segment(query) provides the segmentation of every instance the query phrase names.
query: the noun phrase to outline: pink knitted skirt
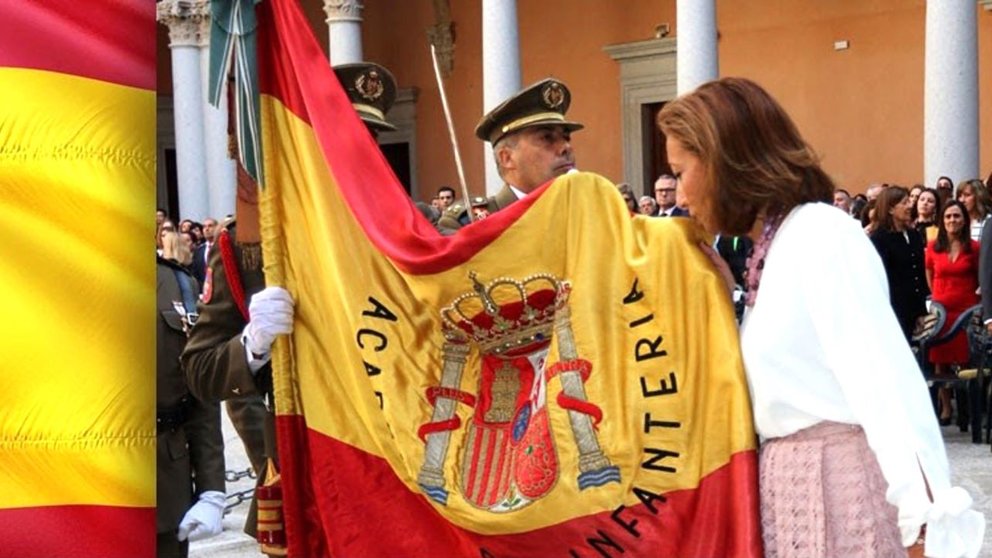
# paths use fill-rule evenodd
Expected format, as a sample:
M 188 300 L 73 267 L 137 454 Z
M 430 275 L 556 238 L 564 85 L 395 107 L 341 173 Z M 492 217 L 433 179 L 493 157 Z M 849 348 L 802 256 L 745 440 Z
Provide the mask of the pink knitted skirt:
M 759 482 L 761 505 L 761 518 L 766 558 L 815 558 L 819 557 L 872 558 L 906 557 L 907 553 L 901 542 L 897 509 L 885 500 L 886 483 L 861 427 L 830 422 L 823 422 L 788 436 L 769 440 L 760 447 Z

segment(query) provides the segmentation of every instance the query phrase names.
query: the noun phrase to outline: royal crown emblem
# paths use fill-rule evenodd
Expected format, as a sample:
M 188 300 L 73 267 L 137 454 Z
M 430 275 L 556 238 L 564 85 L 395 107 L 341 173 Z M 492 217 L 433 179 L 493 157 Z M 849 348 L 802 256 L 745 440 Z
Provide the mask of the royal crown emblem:
M 441 310 L 443 342 L 442 351 L 443 366 L 440 385 L 427 389 L 427 398 L 433 409 L 431 420 L 420 427 L 418 434 L 427 446 L 417 482 L 427 496 L 445 506 L 450 493 L 444 472 L 451 436 L 463 426 L 455 411 L 458 403 L 475 409 L 465 431 L 458 486 L 460 494 L 471 506 L 499 513 L 517 510 L 547 495 L 559 480 L 559 464 L 555 438 L 551 429 L 547 393 L 548 382 L 557 376 L 563 388 L 554 402 L 567 413 L 579 456 L 577 483 L 580 490 L 620 481 L 619 468 L 611 464 L 600 448 L 594 427 L 603 417 L 598 407 L 587 400 L 583 384 L 592 372 L 592 364 L 578 356 L 570 323 L 569 298 L 572 284 L 545 272 L 520 279 L 501 277 L 483 285 L 474 272 L 469 274 L 473 289 L 458 296 Z M 481 366 L 474 390 L 467 391 L 461 387 L 465 365 L 473 348 L 479 351 Z M 553 337 L 558 341 L 558 361 L 548 366 L 549 351 Z
M 356 79 L 355 84 L 355 88 L 362 97 L 370 102 L 374 102 L 382 96 L 385 88 L 381 77 L 377 71 L 373 69 L 359 75 Z
M 480 284 L 475 273 L 471 271 L 470 278 L 473 283 L 473 292 L 464 293 L 441 311 L 445 338 L 452 342 L 472 341 L 484 352 L 499 355 L 510 354 L 536 345 L 549 343 L 556 313 L 566 305 L 572 286 L 566 281 L 561 281 L 549 274 L 537 274 L 520 281 L 509 278 L 499 278 L 486 285 Z

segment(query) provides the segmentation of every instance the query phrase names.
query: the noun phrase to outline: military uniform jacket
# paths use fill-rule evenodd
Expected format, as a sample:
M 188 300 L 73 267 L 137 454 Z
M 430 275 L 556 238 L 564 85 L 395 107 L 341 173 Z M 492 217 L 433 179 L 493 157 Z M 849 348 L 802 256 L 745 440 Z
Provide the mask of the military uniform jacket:
M 190 388 L 194 395 L 206 401 L 216 401 L 248 395 L 265 394 L 271 391 L 271 368 L 268 363 L 254 375 L 249 368 L 241 335 L 247 323 L 232 289 L 223 260 L 224 241 L 218 241 L 211 251 L 208 285 L 205 285 L 203 300 L 199 306 L 199 319 L 191 334 L 182 358 Z M 243 292 L 242 301 L 246 308 L 252 295 L 262 290 L 265 285 L 260 261 L 250 266 L 244 265 L 246 248 L 236 242 L 233 224 L 221 234 L 228 234 Z
M 196 293 L 196 282 L 186 269 L 172 262 L 159 258 L 157 266 L 157 416 L 182 417 L 182 422 L 168 428 L 159 428 L 157 439 L 157 531 L 161 533 L 175 531 L 182 518 L 200 493 L 207 491 L 225 491 L 223 441 L 218 403 L 206 404 L 191 396 L 179 361 L 186 339 L 180 315 L 174 307 L 173 301 L 182 301 L 182 296 L 176 273 L 190 278 L 190 283 Z
M 517 197 L 509 185 L 504 184 L 504 186 L 493 196 L 488 198 L 487 208 L 490 213 L 493 213 L 506 208 L 513 203 L 517 201 Z
M 251 296 L 265 288 L 259 245 L 244 246 L 237 243 L 235 226 L 233 224 L 220 234 L 228 236 L 226 240 L 219 238 L 211 250 L 207 284 L 203 290 L 205 295 L 199 306 L 199 318 L 191 334 L 182 357 L 188 384 L 193 394 L 206 401 L 217 401 L 249 395 L 269 395 L 270 406 L 265 418 L 265 454 L 278 464 L 274 431 L 274 414 L 271 409 L 272 382 L 271 377 L 271 364 L 267 363 L 253 375 L 250 369 L 241 336 L 247 323 L 228 275 L 228 266 L 234 266 L 230 271 L 238 274 L 243 293 L 240 301 L 246 309 Z M 254 535 L 256 503 L 254 499 L 246 521 L 245 531 Z M 228 249 L 233 256 L 225 266 L 224 253 Z M 258 471 L 259 485 L 264 481 L 265 471 Z

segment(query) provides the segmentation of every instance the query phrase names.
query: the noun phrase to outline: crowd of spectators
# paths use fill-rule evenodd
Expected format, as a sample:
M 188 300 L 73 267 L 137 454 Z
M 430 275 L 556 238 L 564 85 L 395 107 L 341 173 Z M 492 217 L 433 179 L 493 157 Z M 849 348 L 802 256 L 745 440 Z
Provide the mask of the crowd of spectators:
M 992 198 L 990 194 L 991 174 L 985 183 L 979 179 L 963 180 L 956 186 L 948 176 L 939 177 L 933 189 L 917 184 L 908 189 L 899 185 L 871 184 L 863 197 L 860 193 L 853 197 L 845 190 L 835 190 L 833 205 L 861 222 L 880 256 L 888 279 L 891 305 L 908 342 L 919 320 L 928 313 L 928 300 L 940 303 L 946 311 L 945 327 L 939 334 L 945 333 L 963 312 L 980 302 L 979 254 L 982 231 L 992 212 Z M 953 367 L 967 364 L 970 356 L 966 331 L 962 330 L 949 341 L 930 348 L 924 358 L 936 379 L 953 377 Z M 942 425 L 952 421 L 951 391 L 945 387 L 936 391 L 938 417 Z
M 156 212 L 156 250 L 158 255 L 182 266 L 190 271 L 202 287 L 203 286 L 209 259 L 210 250 L 220 229 L 218 221 L 210 217 L 203 219 L 202 223 L 188 219 L 181 220 L 177 226 L 164 209 L 159 208 Z

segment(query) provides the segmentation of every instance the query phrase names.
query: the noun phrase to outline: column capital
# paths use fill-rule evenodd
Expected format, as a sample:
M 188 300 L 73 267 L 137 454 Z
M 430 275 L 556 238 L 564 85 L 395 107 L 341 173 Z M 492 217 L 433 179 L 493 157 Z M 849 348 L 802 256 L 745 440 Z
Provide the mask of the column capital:
M 200 46 L 209 40 L 210 5 L 208 0 L 162 0 L 156 4 L 156 20 L 169 28 L 170 42 L 170 47 L 183 46 Z
M 452 25 L 449 21 L 448 23 L 437 23 L 427 28 L 427 33 L 429 42 L 434 45 L 437 53 L 439 66 L 442 76 L 446 78 L 450 76 L 453 70 L 455 45 L 452 30 Z
M 454 60 L 454 26 L 450 14 L 448 0 L 434 0 L 435 23 L 427 28 L 427 33 L 429 41 L 436 49 L 440 71 L 443 77 L 449 78 L 453 70 Z
M 209 3 L 207 3 L 207 14 L 199 19 L 197 34 L 197 46 L 202 47 L 209 47 L 212 21 L 209 10 Z
M 350 21 L 359 22 L 363 21 L 361 13 L 364 8 L 363 0 L 324 0 L 324 10 L 327 16 L 326 23 L 330 24 L 336 22 Z

